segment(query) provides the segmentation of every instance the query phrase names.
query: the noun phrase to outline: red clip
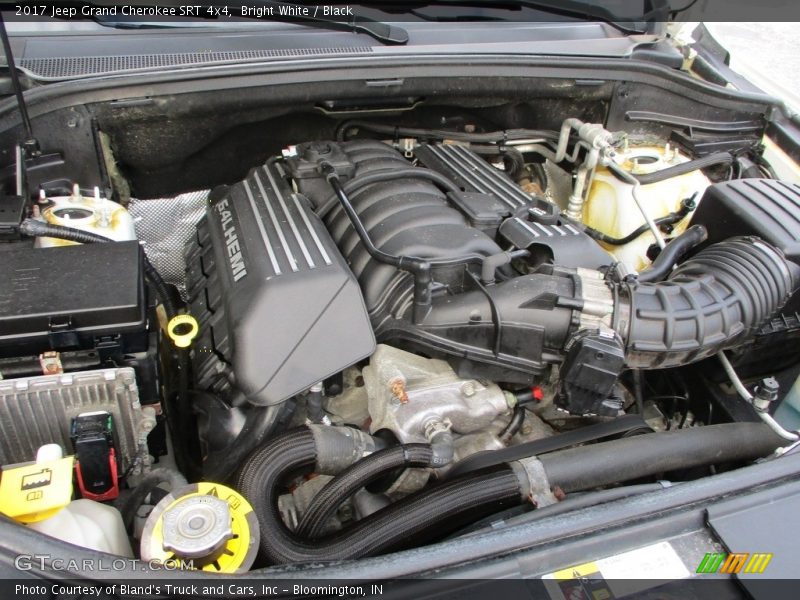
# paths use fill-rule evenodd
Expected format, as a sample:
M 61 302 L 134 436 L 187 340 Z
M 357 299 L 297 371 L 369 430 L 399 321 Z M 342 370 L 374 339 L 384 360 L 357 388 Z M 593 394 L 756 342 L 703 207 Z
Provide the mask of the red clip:
M 539 386 L 533 386 L 531 389 L 532 394 L 533 398 L 537 401 L 542 401 L 544 397 L 543 389 Z
M 82 498 L 98 501 L 106 501 L 115 499 L 120 495 L 116 457 L 114 448 L 110 448 L 109 453 L 109 467 L 112 483 L 111 487 L 106 491 L 101 494 L 96 494 L 86 490 L 82 475 L 79 462 L 75 461 L 75 468 L 78 485 Z

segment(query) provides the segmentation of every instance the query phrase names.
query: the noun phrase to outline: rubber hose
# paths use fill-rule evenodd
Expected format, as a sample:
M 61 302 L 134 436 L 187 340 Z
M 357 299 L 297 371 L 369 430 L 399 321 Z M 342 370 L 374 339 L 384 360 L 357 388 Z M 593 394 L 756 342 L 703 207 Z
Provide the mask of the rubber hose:
M 286 474 L 311 470 L 317 458 L 313 435 L 308 429 L 299 429 L 281 435 L 254 452 L 245 463 L 238 477 L 238 488 L 251 504 L 259 520 L 262 558 L 274 564 L 314 561 L 347 560 L 371 555 L 415 542 L 421 543 L 448 532 L 448 527 L 455 529 L 466 521 L 482 517 L 505 505 L 521 502 L 520 482 L 510 468 L 502 467 L 494 472 L 471 475 L 444 483 L 428 491 L 412 495 L 373 514 L 346 530 L 317 540 L 305 540 L 290 532 L 282 521 L 276 504 Z
M 116 503 L 121 514 L 127 531 L 131 531 L 136 513 L 148 495 L 157 487 L 162 484 L 167 484 L 170 490 L 174 490 L 186 484 L 187 480 L 179 473 L 170 469 L 158 468 L 150 471 L 141 479 L 137 486 L 118 499 Z
M 480 145 L 472 144 L 468 149 L 479 155 L 499 156 L 504 159 L 504 163 L 508 161 L 505 170 L 507 176 L 516 181 L 525 169 L 525 159 L 521 152 L 512 146 L 496 145 Z
M 250 452 L 272 434 L 281 422 L 284 415 L 291 415 L 291 406 L 286 403 L 279 405 L 264 407 L 250 407 L 241 430 L 227 448 L 216 450 L 204 458 L 203 471 L 204 479 L 210 481 L 228 481 L 247 457 Z
M 520 430 L 525 418 L 525 407 L 518 403 L 514 408 L 513 414 L 511 419 L 498 436 L 501 442 L 505 445 L 509 445 L 513 437 Z
M 639 274 L 638 279 L 641 282 L 649 282 L 660 281 L 666 278 L 670 273 L 677 262 L 690 250 L 707 239 L 707 231 L 705 227 L 701 225 L 693 225 L 676 238 L 669 242 L 652 263 L 649 268 Z
M 557 486 L 567 493 L 594 488 L 666 472 L 708 465 L 752 460 L 766 456 L 778 448 L 789 443 L 778 436 L 768 427 L 761 423 L 730 423 L 691 428 L 627 438 L 564 450 L 540 456 L 549 485 L 553 488 Z
M 726 152 L 718 152 L 696 159 L 692 160 L 664 169 L 650 173 L 642 174 L 636 174 L 630 173 L 630 175 L 637 179 L 641 185 L 646 185 L 663 181 L 675 177 L 687 174 L 693 171 L 707 168 L 719 165 L 731 165 L 734 159 L 730 153 Z M 625 181 L 612 168 L 611 172 L 619 179 Z
M 451 536 L 448 539 L 474 534 L 490 530 L 499 526 L 506 527 L 513 525 L 525 524 L 554 516 L 645 493 L 662 490 L 666 487 L 660 483 L 648 483 L 642 484 L 609 488 L 570 496 L 557 503 L 533 510 L 529 507 L 521 506 L 508 509 L 502 513 L 490 516 L 475 523 Z
M 754 460 L 768 455 L 776 449 L 789 443 L 775 434 L 771 429 L 762 423 L 727 423 L 719 425 L 710 425 L 621 439 L 554 452 L 539 457 L 551 487 L 559 487 L 566 493 L 585 490 L 675 470 L 724 463 Z
M 625 236 L 618 238 L 613 237 L 587 226 L 584 231 L 592 238 L 610 245 L 619 246 L 625 245 L 633 241 L 650 230 L 649 225 L 645 223 Z M 695 208 L 695 204 L 693 200 L 685 200 L 679 210 L 670 213 L 662 217 L 654 219 L 654 223 L 658 226 L 673 225 L 681 221 Z
M 359 461 L 333 478 L 314 498 L 300 522 L 296 531 L 297 535 L 308 538 L 317 538 L 323 533 L 325 526 L 343 502 L 360 489 L 379 479 L 386 473 L 395 469 L 411 467 L 423 468 L 430 467 L 433 455 L 430 444 L 404 444 L 379 451 Z
M 559 139 L 559 132 L 554 130 L 513 129 L 481 133 L 473 133 L 417 128 L 401 127 L 371 123 L 364 121 L 346 121 L 337 128 L 336 135 L 337 141 L 344 141 L 348 129 L 357 128 L 386 135 L 420 138 L 446 139 L 478 143 L 487 143 L 504 142 L 509 140 L 533 138 L 545 138 L 555 140 Z
M 707 357 L 736 345 L 756 331 L 761 324 L 783 306 L 791 295 L 800 285 L 800 267 L 786 260 L 781 251 L 758 238 L 740 236 L 709 246 L 677 267 L 666 281 L 653 283 L 635 281 L 620 289 L 621 295 L 628 297 L 629 309 L 627 332 L 621 332 L 626 340 L 626 365 L 630 368 L 661 368 L 684 365 Z
M 394 169 L 374 172 L 351 180 L 344 184 L 343 188 L 346 194 L 352 194 L 369 185 L 411 178 L 424 179 L 436 184 L 445 191 L 457 193 L 461 190 L 453 182 L 437 172 L 423 168 L 416 167 L 404 169 Z M 317 213 L 320 218 L 324 218 L 338 203 L 338 197 L 334 194 L 325 201 Z
M 436 432 L 429 438 L 432 454 L 430 466 L 434 468 L 440 468 L 450 464 L 453 460 L 455 455 L 454 440 L 452 433 L 449 429 L 444 429 Z
M 33 219 L 27 219 L 21 224 L 20 231 L 26 235 L 33 237 L 51 237 L 79 243 L 100 243 L 115 242 L 116 240 L 97 234 L 65 226 L 49 224 Z M 142 251 L 144 271 L 146 276 L 153 286 L 167 314 L 168 320 L 177 315 L 177 311 L 166 283 L 149 260 L 146 254 Z

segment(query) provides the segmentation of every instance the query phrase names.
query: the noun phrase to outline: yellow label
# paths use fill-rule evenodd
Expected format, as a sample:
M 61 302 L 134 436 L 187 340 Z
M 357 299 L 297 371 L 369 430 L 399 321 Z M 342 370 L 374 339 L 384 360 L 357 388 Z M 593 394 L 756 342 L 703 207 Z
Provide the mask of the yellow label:
M 205 563 L 201 560 L 194 561 L 195 567 L 205 571 L 230 573 L 246 571 L 252 563 L 258 548 L 258 523 L 252 508 L 246 499 L 234 490 L 218 483 L 200 482 L 175 491 L 164 499 L 165 505 L 159 504 L 156 510 L 162 509 L 147 543 L 143 538 L 143 544 L 149 544 L 146 555 L 166 565 L 182 559 L 163 548 L 163 513 L 191 496 L 215 496 L 227 502 L 230 510 L 232 538 L 226 542 L 224 551 L 216 559 L 209 563 Z
M 71 502 L 72 494 L 73 456 L 56 460 L 19 466 L 4 467 L 0 481 L 0 512 L 20 522 L 29 523 L 40 521 L 49 518 Z
M 553 578 L 557 580 L 567 580 L 585 577 L 594 574 L 598 574 L 600 570 L 595 562 L 590 562 L 558 571 L 553 573 Z

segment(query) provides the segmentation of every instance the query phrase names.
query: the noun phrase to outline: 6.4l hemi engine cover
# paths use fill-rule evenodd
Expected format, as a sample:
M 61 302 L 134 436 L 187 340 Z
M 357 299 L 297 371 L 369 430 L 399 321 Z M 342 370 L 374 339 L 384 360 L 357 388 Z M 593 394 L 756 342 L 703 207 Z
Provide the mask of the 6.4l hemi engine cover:
M 370 355 L 375 350 L 375 340 L 358 283 L 324 226 L 301 195 L 294 193 L 282 176 L 280 167 L 270 163 L 252 170 L 244 181 L 212 190 L 206 215 L 198 226 L 197 237 L 187 248 L 187 287 L 191 312 L 200 324 L 200 332 L 193 348 L 192 361 L 196 386 L 216 393 L 236 405 L 245 397 L 252 404 L 263 406 L 279 403 Z

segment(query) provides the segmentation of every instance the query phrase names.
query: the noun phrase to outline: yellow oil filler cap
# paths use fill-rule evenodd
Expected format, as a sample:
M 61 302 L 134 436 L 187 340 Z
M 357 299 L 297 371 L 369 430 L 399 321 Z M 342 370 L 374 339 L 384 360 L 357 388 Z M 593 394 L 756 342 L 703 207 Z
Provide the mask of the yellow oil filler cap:
M 244 573 L 253 565 L 259 546 L 259 527 L 255 513 L 245 498 L 232 489 L 218 483 L 200 482 L 174 490 L 159 502 L 149 515 L 141 535 L 141 559 L 148 561 L 155 561 L 168 565 L 179 563 L 183 566 L 208 572 L 229 573 Z
M 56 444 L 48 444 L 39 449 L 36 462 L 4 466 L 0 475 L 0 512 L 17 521 L 24 523 L 32 523 L 50 518 L 71 502 L 73 490 L 73 475 L 74 457 L 62 457 L 62 449 Z
M 199 325 L 196 319 L 191 314 L 181 314 L 172 318 L 167 325 L 167 332 L 174 345 L 179 348 L 188 348 L 198 333 L 199 329 Z

